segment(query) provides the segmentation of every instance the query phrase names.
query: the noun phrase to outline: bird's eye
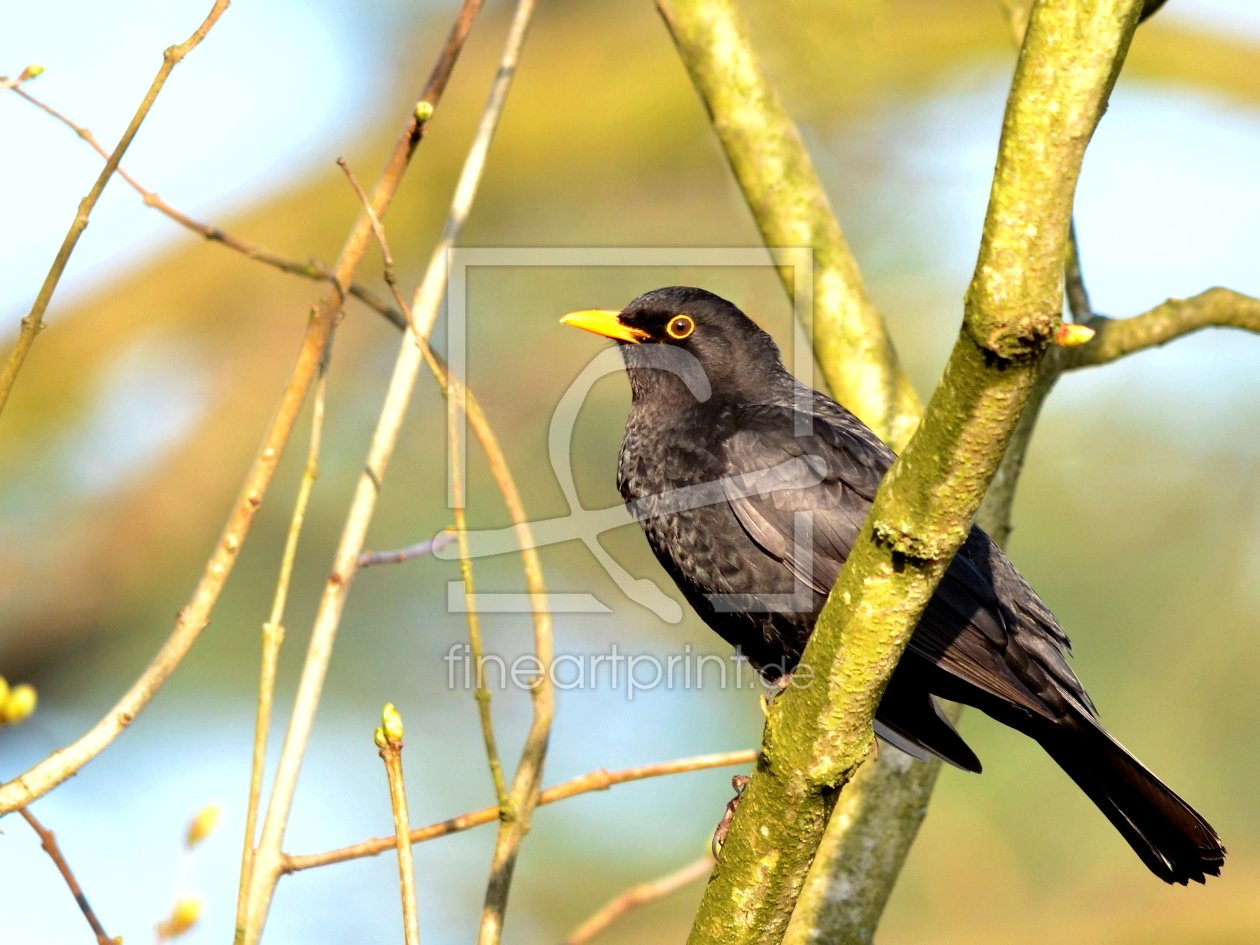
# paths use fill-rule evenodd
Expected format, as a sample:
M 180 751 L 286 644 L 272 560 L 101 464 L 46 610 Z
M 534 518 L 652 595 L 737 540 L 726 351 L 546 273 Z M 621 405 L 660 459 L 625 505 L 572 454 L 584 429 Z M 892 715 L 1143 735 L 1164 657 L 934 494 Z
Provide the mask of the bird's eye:
M 695 328 L 693 320 L 689 317 L 685 315 L 678 315 L 671 320 L 666 327 L 666 331 L 669 336 L 676 340 L 681 340 L 687 338 L 692 334 Z

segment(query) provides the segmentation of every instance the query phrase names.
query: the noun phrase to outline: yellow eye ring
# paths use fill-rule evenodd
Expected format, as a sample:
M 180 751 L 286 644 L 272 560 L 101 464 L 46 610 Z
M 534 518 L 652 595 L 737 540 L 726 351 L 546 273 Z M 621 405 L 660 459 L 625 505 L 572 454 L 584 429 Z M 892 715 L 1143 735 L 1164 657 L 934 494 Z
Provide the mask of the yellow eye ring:
M 688 337 L 694 332 L 695 326 L 693 321 L 689 316 L 683 315 L 678 315 L 670 320 L 666 327 L 666 331 L 669 336 L 676 340 L 682 340 Z

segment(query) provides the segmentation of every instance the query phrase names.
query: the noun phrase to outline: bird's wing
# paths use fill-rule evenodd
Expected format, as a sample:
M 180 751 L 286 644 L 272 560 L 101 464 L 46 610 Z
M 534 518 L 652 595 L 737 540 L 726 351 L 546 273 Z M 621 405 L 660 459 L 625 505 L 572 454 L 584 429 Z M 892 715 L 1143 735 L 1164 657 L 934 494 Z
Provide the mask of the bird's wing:
M 848 555 L 891 458 L 822 418 L 781 406 L 755 405 L 743 409 L 734 433 L 723 442 L 722 454 L 727 474 L 722 483 L 732 510 L 754 541 L 789 568 L 801 582 L 823 594 L 828 592 Z
M 864 522 L 877 488 L 892 459 L 892 453 L 857 421 L 836 423 L 831 416 L 805 415 L 791 407 L 758 405 L 745 409 L 734 434 L 724 442 L 726 497 L 742 526 L 760 547 L 784 564 L 802 582 L 824 596 L 830 591 Z M 951 564 L 910 641 L 908 650 L 980 689 L 1041 715 L 1058 716 L 1070 700 L 1092 715 L 1092 705 L 1063 657 L 1068 640 L 1047 608 L 987 536 L 977 527 Z

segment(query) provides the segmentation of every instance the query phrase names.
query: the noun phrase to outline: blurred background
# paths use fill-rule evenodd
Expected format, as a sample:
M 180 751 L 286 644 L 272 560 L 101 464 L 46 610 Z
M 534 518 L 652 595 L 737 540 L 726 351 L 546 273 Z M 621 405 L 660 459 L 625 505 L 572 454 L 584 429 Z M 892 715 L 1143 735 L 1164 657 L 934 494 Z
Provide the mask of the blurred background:
M 1074 637 L 1078 670 L 1114 733 L 1217 825 L 1231 853 L 1223 877 L 1204 888 L 1168 888 L 1149 875 L 1109 825 L 1034 744 L 972 712 L 961 727 L 987 765 L 983 777 L 947 769 L 877 937 L 880 942 L 1248 943 L 1260 937 L 1260 337 L 1211 331 L 1060 382 L 1034 440 L 1016 512 L 1011 554 Z M 0 729 L 0 779 L 9 779 L 92 725 L 149 661 L 197 578 L 279 394 L 318 287 L 191 237 L 115 180 L 97 209 L 0 424 L 0 675 L 38 686 L 41 707 L 23 727 Z M 956 332 L 982 220 L 1014 53 L 997 0 L 748 0 L 757 45 L 807 140 L 874 295 L 921 393 L 930 393 Z M 454 15 L 452 3 L 263 0 L 236 4 L 172 78 L 123 165 L 176 207 L 295 258 L 332 260 L 357 208 L 334 159 L 372 180 Z M 545 2 L 539 10 L 463 244 L 471 246 L 757 246 L 757 232 L 651 2 Z M 185 884 L 207 899 L 193 943 L 230 938 L 248 774 L 259 643 L 308 436 L 303 420 L 209 627 L 163 692 L 108 751 L 32 809 L 53 829 L 109 933 L 142 942 Z M 1217 284 L 1260 295 L 1260 14 L 1248 0 L 1176 0 L 1140 33 L 1085 166 L 1076 209 L 1087 281 L 1097 310 L 1122 317 Z M 455 563 L 426 559 L 365 571 L 354 584 L 287 835 L 290 852 L 311 852 L 390 832 L 388 796 L 371 736 L 383 701 L 395 701 L 408 724 L 406 763 L 413 824 L 432 822 L 492 803 L 471 694 L 447 689 L 444 655 L 467 631 L 444 604 Z M 568 512 L 545 455 L 550 410 L 600 344 L 555 322 L 573 308 L 619 307 L 642 290 L 683 281 L 726 294 L 786 340 L 789 306 L 769 269 L 474 269 L 469 286 L 469 378 L 502 438 L 533 517 Z M 540 810 L 521 856 L 505 940 L 552 943 L 615 892 L 695 859 L 729 798 L 729 769 L 626 785 Z M 186 37 L 210 6 L 202 0 L 65 1 L 6 10 L 0 73 L 40 62 L 48 71 L 27 88 L 113 146 L 169 45 Z M 398 344 L 397 332 L 374 312 L 352 304 L 336 338 L 325 449 L 287 614 L 273 747 L 282 732 L 311 620 Z M 750 690 L 658 690 L 635 697 L 609 689 L 561 691 L 545 780 L 758 744 L 762 715 Z M 10 339 L 100 162 L 71 132 L 11 93 L 0 93 L 0 322 Z M 509 9 L 490 0 L 386 223 L 405 283 L 421 274 L 492 75 Z M 280 882 L 267 941 L 349 943 L 400 939 L 395 860 L 387 856 L 308 871 Z M 729 652 L 693 615 L 672 626 L 624 598 L 585 549 L 572 542 L 542 552 L 550 589 L 594 593 L 612 612 L 557 617 L 557 652 Z M 423 376 L 367 544 L 378 551 L 420 541 L 446 525 L 442 400 Z M 0 836 L 0 937 L 29 943 L 85 941 L 88 930 L 27 826 L 9 817 Z M 469 942 L 474 934 L 494 833 L 489 826 L 417 847 L 422 931 L 428 942 Z M 574 472 L 586 507 L 614 505 L 613 468 L 629 393 L 621 376 L 598 384 L 575 431 Z M 683 941 L 700 885 L 638 912 L 607 935 L 607 942 Z M 225 806 L 225 826 L 200 849 L 191 875 L 175 876 L 185 821 L 208 802 Z M 528 719 L 528 700 L 510 689 L 494 699 L 504 757 L 514 759 Z M 497 528 L 508 520 L 474 447 L 470 523 Z M 629 572 L 668 584 L 634 527 L 604 537 Z M 485 617 L 487 649 L 512 656 L 528 647 L 528 617 Z M 517 558 L 478 561 L 479 590 L 521 591 Z M 359 278 L 379 287 L 380 257 L 371 255 Z

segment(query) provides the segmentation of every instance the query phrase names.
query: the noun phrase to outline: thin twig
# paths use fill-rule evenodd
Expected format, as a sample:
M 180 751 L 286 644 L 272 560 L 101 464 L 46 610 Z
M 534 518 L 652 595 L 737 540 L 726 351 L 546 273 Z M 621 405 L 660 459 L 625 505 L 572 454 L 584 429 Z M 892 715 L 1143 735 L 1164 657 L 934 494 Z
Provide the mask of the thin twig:
M 412 326 L 405 333 L 361 476 L 353 498 L 315 620 L 255 858 L 244 922 L 237 937 L 245 945 L 254 945 L 258 941 L 283 864 L 282 844 L 303 758 L 313 724 L 342 613 L 384 477 L 398 437 L 422 359 L 420 340 L 426 338 L 436 319 L 446 283 L 446 255 L 467 218 L 484 166 L 486 154 L 503 105 L 523 33 L 515 19 L 506 45 L 511 57 L 507 70 L 502 65 L 479 129 L 464 165 L 446 223 L 412 307 Z M 550 650 L 537 654 L 546 661 L 550 658 Z M 366 230 L 372 231 L 370 220 L 365 212 Z M 550 625 L 546 623 L 548 648 Z
M 95 914 L 58 846 L 53 832 L 45 827 L 24 807 L 18 811 L 40 838 L 42 847 L 48 854 L 61 874 L 95 935 L 99 945 L 120 945 L 121 939 L 110 938 Z
M 256 838 L 257 818 L 264 772 L 279 653 L 285 634 L 283 619 L 299 539 L 313 486 L 319 475 L 319 458 L 325 409 L 328 361 L 331 350 L 331 335 L 325 357 L 321 363 L 313 401 L 311 433 L 306 463 L 295 502 L 269 617 L 262 627 L 262 652 L 259 691 L 249 794 L 238 895 L 238 925 L 243 919 L 242 910 L 253 866 Z
M 756 760 L 759 751 L 752 749 L 699 756 L 609 772 L 603 768 L 547 789 L 539 793 L 538 806 L 548 805 L 580 794 L 607 789 L 621 783 L 693 771 L 750 763 Z M 284 873 L 292 872 L 379 854 L 396 846 L 396 837 L 370 838 L 350 846 L 320 853 L 301 855 L 286 855 Z M 413 830 L 410 835 L 412 843 L 424 842 L 498 820 L 500 815 L 499 807 L 488 807 L 441 822 Z
M 499 945 L 516 860 L 538 799 L 554 709 L 554 695 L 548 673 L 544 669 L 531 685 L 533 717 L 514 775 L 506 809 L 502 810 L 476 945 Z M 492 137 L 507 97 L 535 6 L 535 0 L 518 0 L 497 74 L 481 122 L 452 203 L 452 211 L 438 245 L 443 255 L 433 254 L 427 274 L 412 299 L 412 321 L 416 338 L 427 339 L 444 290 L 445 251 L 450 247 L 469 212 Z M 553 658 L 551 616 L 547 609 L 541 564 L 529 536 L 530 531 L 518 495 L 505 491 L 504 495 L 521 541 L 524 568 L 534 616 L 534 654 L 542 667 L 550 667 Z
M 550 665 L 552 654 L 551 617 L 546 607 L 541 565 L 533 545 L 523 506 L 483 415 L 473 422 L 473 405 L 463 386 L 447 372 L 441 371 L 426 342 L 445 290 L 445 258 L 470 210 L 489 146 L 507 96 L 534 7 L 534 0 L 519 0 L 492 91 L 455 193 L 449 217 L 424 279 L 413 296 L 410 310 L 404 308 L 420 351 L 440 381 L 445 373 L 444 389 L 449 402 L 463 407 L 472 423 L 484 429 L 483 444 L 494 468 L 496 459 L 487 443 L 497 452 L 498 465 L 495 474 L 521 540 L 526 579 L 534 614 L 535 654 L 543 666 Z M 478 936 L 478 945 L 498 945 L 516 858 L 537 801 L 553 711 L 553 695 L 549 678 L 544 671 L 532 687 L 534 714 L 510 792 L 499 808 L 500 824 Z M 479 701 L 493 773 L 495 753 L 487 692 Z M 457 531 L 463 535 L 462 524 L 457 521 Z M 390 283 L 397 296 L 396 283 Z
M 247 257 L 274 267 L 284 272 L 319 281 L 328 281 L 333 275 L 326 265 L 314 260 L 304 263 L 290 259 L 261 246 L 230 234 L 218 227 L 198 221 L 173 207 L 156 193 L 147 189 L 120 166 L 116 172 L 141 195 L 145 204 L 159 211 L 175 222 L 210 241 L 219 243 L 241 253 Z M 108 159 L 108 154 L 100 145 L 90 130 L 77 124 L 63 114 L 18 87 L 15 92 L 73 130 L 101 156 Z M 405 327 L 406 322 L 400 312 L 357 283 L 352 283 L 347 291 L 399 327 Z
M 488 763 L 500 809 L 509 810 L 509 799 L 493 725 L 490 691 L 486 684 L 485 660 L 475 596 L 473 573 L 468 549 L 463 472 L 460 465 L 459 418 L 465 411 L 462 384 L 448 384 L 443 387 L 447 403 L 447 423 L 450 483 L 456 535 L 460 553 L 460 568 L 464 589 L 471 655 L 475 669 L 475 685 L 474 690 Z M 381 250 L 384 266 L 384 278 L 410 323 L 411 313 L 398 288 L 392 255 L 384 228 L 373 215 L 373 230 Z M 337 159 L 360 200 L 366 200 L 366 196 L 344 159 Z
M 1079 245 L 1074 216 L 1070 224 L 1064 275 L 1065 291 L 1073 321 L 1082 324 L 1087 323 L 1093 314 L 1083 277 Z
M 21 84 L 30 80 L 43 73 L 44 70 L 42 66 L 34 65 L 28 65 L 20 74 L 15 77 L 0 76 L 0 90 L 17 89 Z
M 392 704 L 386 704 L 383 714 L 382 726 L 376 730 L 375 740 L 386 769 L 396 836 L 404 839 L 397 846 L 405 940 L 405 945 L 419 945 L 419 930 L 415 888 L 415 876 L 410 837 L 409 819 L 401 758 L 404 731 L 400 715 Z
M 215 0 L 213 7 L 205 19 L 188 40 L 165 50 L 162 65 L 131 121 L 89 193 L 81 202 L 69 229 L 29 313 L 22 321 L 18 339 L 0 378 L 0 412 L 6 405 L 16 377 L 36 337 L 44 326 L 43 318 L 70 258 L 99 198 L 146 117 L 174 67 L 199 44 L 227 8 L 231 0 Z
M 395 551 L 381 552 L 364 551 L 359 557 L 357 565 L 358 570 L 371 566 L 390 563 L 401 563 L 415 558 L 437 553 L 456 541 L 457 537 L 453 531 L 444 531 L 433 538 Z
M 321 362 L 334 321 L 341 313 L 344 296 L 340 288 L 350 282 L 371 240 L 371 230 L 365 214 L 359 214 L 332 269 L 333 275 L 310 315 L 299 352 L 274 415 L 223 532 L 188 603 L 180 610 L 173 630 L 149 666 L 104 718 L 76 742 L 54 753 L 17 778 L 0 787 L 0 814 L 24 807 L 76 772 L 107 747 L 136 717 L 179 664 L 206 624 L 248 533 Z M 388 207 L 428 123 L 412 114 L 407 121 L 372 193 L 372 205 L 378 216 Z M 467 0 L 425 89 L 422 100 L 432 105 L 439 100 L 472 21 L 483 0 Z
M 660 899 L 706 877 L 712 872 L 715 862 L 711 854 L 707 853 L 696 861 L 653 881 L 639 884 L 616 896 L 577 927 L 565 941 L 563 945 L 586 945 L 621 917 L 638 907 Z
M 497 747 L 491 709 L 491 692 L 486 683 L 485 659 L 476 600 L 473 570 L 468 546 L 463 473 L 460 462 L 459 420 L 465 401 L 463 385 L 451 377 L 446 391 L 448 446 L 451 494 L 459 552 L 459 561 L 464 590 L 471 658 L 473 662 L 475 685 L 474 689 L 488 762 L 500 810 L 511 811 L 511 803 Z
M 402 328 L 410 323 L 410 312 L 398 288 L 394 262 L 382 223 L 372 210 L 368 197 L 344 158 L 338 158 L 337 162 L 343 171 L 370 220 L 374 236 L 383 256 L 383 276 L 396 300 L 403 315 Z

